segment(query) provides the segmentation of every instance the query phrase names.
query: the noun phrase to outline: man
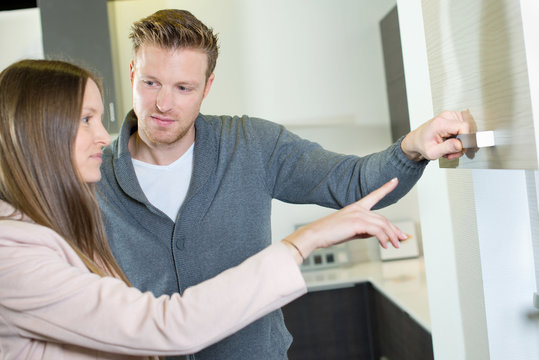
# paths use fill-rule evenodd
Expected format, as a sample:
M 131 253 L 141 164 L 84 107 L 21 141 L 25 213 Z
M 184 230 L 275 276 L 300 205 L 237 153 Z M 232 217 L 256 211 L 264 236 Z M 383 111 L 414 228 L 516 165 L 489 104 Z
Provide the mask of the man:
M 334 208 L 340 208 L 364 196 L 395 176 L 399 178 L 399 187 L 382 200 L 379 206 L 387 206 L 406 194 L 419 178 L 429 160 L 444 156 L 452 159 L 462 155 L 462 146 L 457 139 L 442 140 L 469 128 L 459 113 L 448 112 L 431 120 L 384 151 L 360 158 L 332 153 L 287 131 L 284 127 L 267 121 L 247 117 L 207 116 L 199 113 L 201 104 L 209 92 L 214 80 L 213 72 L 218 54 L 217 40 L 213 32 L 187 11 L 165 9 L 135 23 L 130 34 L 134 51 L 130 69 L 133 92 L 133 111 L 127 115 L 118 138 L 105 152 L 102 165 L 103 179 L 99 185 L 100 201 L 111 247 L 120 265 L 134 286 L 158 295 L 180 292 L 237 264 L 270 244 L 270 213 L 272 198 L 293 203 L 312 203 Z M 198 359 L 286 359 L 291 337 L 284 325 L 281 311 L 272 313 L 232 336 L 190 357 Z

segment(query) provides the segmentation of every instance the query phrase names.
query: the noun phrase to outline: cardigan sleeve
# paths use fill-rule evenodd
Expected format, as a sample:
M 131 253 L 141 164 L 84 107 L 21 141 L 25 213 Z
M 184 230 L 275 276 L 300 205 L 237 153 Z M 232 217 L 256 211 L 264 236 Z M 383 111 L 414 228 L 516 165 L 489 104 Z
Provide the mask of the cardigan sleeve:
M 291 253 L 282 243 L 272 245 L 236 267 L 230 269 L 211 279 L 185 290 L 182 296 L 178 294 L 156 298 L 149 292 L 143 293 L 112 277 L 102 277 L 89 273 L 67 243 L 50 229 L 19 221 L 0 221 L 0 321 L 19 336 L 45 341 L 65 343 L 107 352 L 134 355 L 168 355 L 193 353 L 222 339 L 262 316 L 282 306 L 306 292 L 305 283 Z
M 362 156 L 340 154 L 325 150 L 318 144 L 301 138 L 284 127 L 261 119 L 250 118 L 250 129 L 254 143 L 260 147 L 260 153 L 264 156 L 262 160 L 265 164 L 267 186 L 273 197 L 289 203 L 314 204 L 332 208 L 341 208 L 360 199 L 396 176 L 399 180 L 399 186 L 378 203 L 374 208 L 380 208 L 393 204 L 405 195 L 419 179 L 428 163 L 427 160 L 417 162 L 407 159 L 401 149 L 402 138 L 382 151 Z

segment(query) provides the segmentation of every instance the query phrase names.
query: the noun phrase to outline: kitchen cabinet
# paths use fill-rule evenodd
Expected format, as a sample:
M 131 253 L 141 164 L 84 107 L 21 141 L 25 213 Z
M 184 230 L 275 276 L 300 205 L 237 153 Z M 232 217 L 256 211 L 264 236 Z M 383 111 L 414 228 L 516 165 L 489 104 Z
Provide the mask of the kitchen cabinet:
M 534 275 L 530 216 L 525 176 L 533 171 L 495 170 L 489 165 L 489 169 L 441 169 L 430 165 L 417 186 L 423 247 L 428 272 L 428 294 L 435 359 L 539 359 L 538 328 L 533 316 L 532 294 L 536 289 Z M 527 67 L 519 73 L 527 73 L 529 94 L 516 89 L 505 95 L 518 101 L 526 97 L 531 105 L 532 127 L 526 128 L 538 139 L 535 113 L 537 68 L 537 31 L 529 33 L 530 18 L 538 27 L 539 1 L 531 0 L 505 2 L 497 0 L 466 3 L 462 1 L 441 2 L 432 0 L 433 4 L 419 0 L 403 0 L 398 2 L 399 17 L 406 78 L 414 81 L 407 81 L 407 91 L 412 129 L 418 127 L 437 110 L 431 88 L 436 86 L 427 56 L 425 38 L 438 28 L 455 29 L 462 22 L 467 24 L 452 35 L 490 38 L 489 48 L 482 51 L 493 51 L 498 42 L 508 42 L 500 35 L 501 27 L 495 24 L 501 17 L 510 22 L 522 22 L 520 47 L 525 50 Z M 492 68 L 496 62 L 504 61 L 493 56 L 489 62 L 487 58 L 474 76 L 446 79 L 446 86 L 454 86 L 455 81 L 466 90 L 468 98 L 454 103 L 463 109 L 468 108 L 478 121 L 477 109 L 497 108 L 494 102 L 479 104 L 473 97 L 486 90 L 485 100 L 490 99 L 495 88 L 482 88 L 477 81 L 483 71 L 495 78 Z M 449 38 L 439 37 L 440 46 L 459 47 L 458 55 L 477 53 L 480 42 L 465 52 L 463 44 L 456 44 Z M 446 62 L 446 67 L 439 75 L 454 73 L 456 67 L 475 66 L 471 61 L 452 65 Z M 478 3 L 487 10 L 483 18 L 477 19 Z M 456 16 L 452 6 L 470 6 Z M 479 32 L 488 27 L 498 37 L 490 37 Z M 474 80 L 478 86 L 476 95 L 467 85 Z M 444 6 L 433 13 L 428 12 L 431 6 Z M 514 38 L 509 46 L 513 49 L 519 41 Z M 447 93 L 447 100 L 460 92 Z M 512 80 L 503 84 L 510 87 L 516 83 Z M 437 20 L 429 19 L 437 13 L 441 16 Z M 517 36 L 516 29 L 505 36 Z M 518 67 L 519 61 L 511 60 L 512 66 Z M 479 130 L 497 130 L 484 127 L 479 124 Z M 474 23 L 468 23 L 468 18 L 475 18 Z M 536 157 L 535 148 L 528 150 Z M 424 22 L 432 22 L 426 28 Z M 468 102 L 477 104 L 473 108 Z
M 118 131 L 121 117 L 118 113 L 112 63 L 111 43 L 110 39 L 107 12 L 107 0 L 38 0 L 37 3 L 40 9 L 43 40 L 43 49 L 46 58 L 53 58 L 70 61 L 96 72 L 101 79 L 103 86 L 103 93 L 105 109 L 105 115 L 103 119 L 103 124 L 109 132 L 114 133 Z
M 374 359 L 399 360 L 429 360 L 434 359 L 432 344 L 432 337 L 429 331 L 421 326 L 404 310 L 398 306 L 369 283 L 369 309 L 372 313 L 372 334 L 374 346 Z
M 406 135 L 410 130 L 410 123 L 407 98 L 406 93 L 406 84 L 404 72 L 398 15 L 397 7 L 395 6 L 380 22 L 380 29 L 383 52 L 387 97 L 390 117 L 392 141 L 395 142 L 402 136 Z
M 413 319 L 407 312 L 393 302 L 369 282 L 362 282 L 346 287 L 310 292 L 283 308 L 285 322 L 294 339 L 288 354 L 291 360 L 357 359 L 362 360 L 387 359 L 412 360 L 433 359 L 431 333 Z
M 476 122 L 478 131 L 494 130 L 496 146 L 479 149 L 455 161 L 440 160 L 440 166 L 447 168 L 500 169 L 538 169 L 537 132 L 537 102 L 529 93 L 537 87 L 538 77 L 536 73 L 537 61 L 537 21 L 530 12 L 522 11 L 519 1 L 506 0 L 473 1 L 465 0 L 422 0 L 422 7 L 434 114 L 447 110 L 460 110 L 469 109 Z
M 369 309 L 369 288 L 366 282 L 352 287 L 313 292 L 307 294 L 283 308 L 283 312 L 286 326 L 291 333 L 294 339 L 288 354 L 290 360 L 347 359 L 373 359 L 374 354 L 371 321 Z

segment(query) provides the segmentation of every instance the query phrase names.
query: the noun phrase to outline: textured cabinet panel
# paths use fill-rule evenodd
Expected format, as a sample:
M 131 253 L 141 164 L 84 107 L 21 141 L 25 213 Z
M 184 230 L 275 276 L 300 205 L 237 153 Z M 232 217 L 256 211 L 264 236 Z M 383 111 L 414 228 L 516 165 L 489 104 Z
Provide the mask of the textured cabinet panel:
M 423 0 L 422 3 L 434 113 L 438 113 L 444 110 L 470 110 L 477 124 L 477 130 L 495 130 L 496 147 L 482 148 L 472 156 L 465 156 L 455 161 L 440 160 L 440 167 L 514 169 L 538 169 L 534 122 L 532 112 L 521 11 L 519 2 L 514 0 L 454 0 L 450 1 L 432 0 Z

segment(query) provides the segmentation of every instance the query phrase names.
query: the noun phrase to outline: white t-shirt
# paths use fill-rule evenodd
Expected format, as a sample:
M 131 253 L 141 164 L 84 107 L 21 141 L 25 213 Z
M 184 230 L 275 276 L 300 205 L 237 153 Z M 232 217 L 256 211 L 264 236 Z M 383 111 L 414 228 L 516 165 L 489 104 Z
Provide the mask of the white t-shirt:
M 185 199 L 191 179 L 193 163 L 193 144 L 184 155 L 171 164 L 163 166 L 146 163 L 132 158 L 132 160 L 136 175 L 143 191 L 150 203 L 162 211 L 174 221 L 182 204 Z

